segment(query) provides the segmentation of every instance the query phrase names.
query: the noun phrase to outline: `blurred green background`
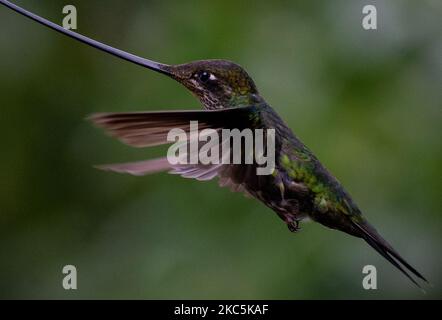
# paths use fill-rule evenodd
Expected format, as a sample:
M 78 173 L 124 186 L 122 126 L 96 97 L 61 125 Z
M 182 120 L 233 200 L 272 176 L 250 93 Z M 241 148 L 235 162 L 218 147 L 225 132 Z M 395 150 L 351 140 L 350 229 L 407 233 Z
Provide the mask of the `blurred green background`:
M 442 212 L 441 131 L 442 119 L 442 1 L 351 1 L 268 1 L 264 3 L 239 1 L 20 1 L 14 2 L 61 25 L 63 5 L 74 4 L 78 11 L 78 32 L 135 54 L 172 64 L 210 58 L 230 59 L 247 68 L 265 98 L 348 189 L 367 217 L 410 263 L 430 279 L 434 286 L 424 295 L 363 241 L 312 223 L 303 223 L 301 232 L 293 235 L 272 211 L 256 201 L 218 187 L 216 181 L 202 183 L 163 173 L 139 178 L 95 170 L 93 164 L 138 160 L 163 155 L 166 149 L 132 149 L 112 139 L 83 119 L 96 111 L 133 111 L 200 108 L 199 104 L 182 86 L 163 76 L 115 58 L 67 38 L 0 6 L 0 133 L 2 137 L 0 164 L 0 298 L 224 298 L 237 299 L 442 298 Z M 378 31 L 362 30 L 362 6 L 375 3 L 378 11 Z M 61 287 L 63 265 L 74 264 L 78 271 L 78 291 L 66 291 Z M 371 263 L 378 269 L 378 291 L 362 290 L 362 268 Z

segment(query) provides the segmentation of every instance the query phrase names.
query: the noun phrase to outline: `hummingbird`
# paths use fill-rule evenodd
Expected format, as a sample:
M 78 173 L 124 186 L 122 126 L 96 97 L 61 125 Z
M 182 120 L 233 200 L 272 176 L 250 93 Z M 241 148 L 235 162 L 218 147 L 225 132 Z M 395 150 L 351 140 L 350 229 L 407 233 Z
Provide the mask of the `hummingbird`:
M 256 175 L 256 164 L 202 164 L 172 165 L 166 157 L 136 162 L 99 166 L 101 169 L 140 176 L 162 171 L 166 171 L 186 177 L 204 181 L 218 179 L 220 186 L 224 186 L 258 200 L 274 211 L 293 233 L 298 231 L 302 220 L 308 218 L 326 227 L 344 232 L 365 241 L 416 285 L 421 288 L 414 276 L 428 283 L 424 276 L 402 258 L 398 252 L 385 240 L 367 220 L 349 194 L 335 177 L 326 169 L 312 152 L 308 149 L 260 94 L 254 81 L 242 67 L 233 62 L 225 60 L 203 60 L 177 65 L 168 65 L 143 58 L 109 46 L 62 27 L 5 0 L 0 0 L 0 3 L 25 16 L 56 31 L 103 51 L 172 78 L 184 86 L 198 99 L 202 106 L 203 110 L 114 113 L 98 113 L 88 117 L 91 121 L 127 145 L 142 148 L 171 143 L 167 139 L 168 132 L 174 128 L 179 128 L 189 133 L 189 121 L 198 121 L 200 128 L 223 129 L 273 129 L 275 133 L 275 162 L 273 172 L 268 175 Z

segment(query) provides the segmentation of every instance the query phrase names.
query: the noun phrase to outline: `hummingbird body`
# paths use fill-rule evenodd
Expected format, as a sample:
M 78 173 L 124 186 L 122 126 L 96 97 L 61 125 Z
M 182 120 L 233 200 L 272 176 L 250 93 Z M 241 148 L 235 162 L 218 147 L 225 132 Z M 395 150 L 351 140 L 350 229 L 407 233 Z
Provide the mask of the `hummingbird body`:
M 237 108 L 253 105 L 249 112 L 250 121 L 248 128 L 253 129 L 275 129 L 276 133 L 275 137 L 276 157 L 275 169 L 272 175 L 255 177 L 251 174 L 244 174 L 244 172 L 254 172 L 245 165 L 230 165 L 230 169 L 220 175 L 224 180 L 230 179 L 234 189 L 239 186 L 250 195 L 258 199 L 275 211 L 278 215 L 288 226 L 291 231 L 296 231 L 301 220 L 307 216 L 331 228 L 337 229 L 351 233 L 355 233 L 351 225 L 347 223 L 347 217 L 354 216 L 355 220 L 361 213 L 348 194 L 338 182 L 322 165 L 313 154 L 296 136 L 280 117 L 265 101 L 259 94 L 255 84 L 249 75 L 238 65 L 232 62 L 224 60 L 203 60 L 166 68 L 180 82 L 186 79 L 183 83 L 200 101 L 204 109 L 211 110 L 230 108 Z
M 297 231 L 299 222 L 304 218 L 308 217 L 331 228 L 340 230 L 352 234 L 357 233 L 350 223 L 351 219 L 362 219 L 360 211 L 340 184 L 322 165 L 310 150 L 301 142 L 273 109 L 263 101 L 252 111 L 255 125 L 254 129 L 275 129 L 276 160 L 274 172 L 270 175 L 253 177 L 240 175 L 242 181 L 235 176 L 230 177 L 234 182 L 243 186 L 247 193 L 258 199 L 275 211 L 278 215 L 288 226 L 291 231 Z
M 378 233 L 365 219 L 354 202 L 338 181 L 325 168 L 314 155 L 295 135 L 279 116 L 265 101 L 260 95 L 254 82 L 244 69 L 235 63 L 224 60 L 202 60 L 179 65 L 167 65 L 145 59 L 111 47 L 61 27 L 21 8 L 5 0 L 0 0 L 0 3 L 38 22 L 70 37 L 113 55 L 173 78 L 192 92 L 200 101 L 204 110 L 93 114 L 90 118 L 96 125 L 103 128 L 114 137 L 131 146 L 144 147 L 170 143 L 167 139 L 169 131 L 176 128 L 189 132 L 189 121 L 198 121 L 201 128 L 210 128 L 218 131 L 224 129 L 275 129 L 275 167 L 271 175 L 256 175 L 256 164 L 218 164 L 208 165 L 198 164 L 172 165 L 165 158 L 129 163 L 100 166 L 101 169 L 138 175 L 143 175 L 155 172 L 166 171 L 199 180 L 210 180 L 217 177 L 221 186 L 227 186 L 257 199 L 276 212 L 292 231 L 298 230 L 300 221 L 307 217 L 327 227 L 339 230 L 363 239 L 418 286 L 416 280 L 407 273 L 406 269 L 422 280 L 427 281 L 420 273 L 406 262 Z

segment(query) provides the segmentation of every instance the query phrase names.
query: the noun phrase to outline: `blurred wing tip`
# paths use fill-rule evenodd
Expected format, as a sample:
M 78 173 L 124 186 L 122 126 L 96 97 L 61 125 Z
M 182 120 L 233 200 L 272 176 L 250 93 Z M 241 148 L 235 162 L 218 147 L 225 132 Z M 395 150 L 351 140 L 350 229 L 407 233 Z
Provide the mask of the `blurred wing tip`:
M 119 173 L 124 173 L 129 174 L 135 176 L 142 176 L 145 174 L 144 173 L 139 171 L 127 169 L 128 168 L 123 168 L 118 165 L 94 165 L 93 167 L 100 170 L 105 171 Z
M 113 169 L 111 165 L 102 164 L 104 165 L 93 165 L 93 168 L 104 171 L 115 171 L 114 168 Z
M 95 126 L 100 128 L 104 128 L 105 126 L 107 113 L 94 113 L 85 117 L 84 120 L 90 122 Z
M 85 118 L 86 121 L 90 121 L 94 122 L 95 120 L 100 118 L 104 115 L 106 114 L 104 113 L 94 113 L 87 115 Z

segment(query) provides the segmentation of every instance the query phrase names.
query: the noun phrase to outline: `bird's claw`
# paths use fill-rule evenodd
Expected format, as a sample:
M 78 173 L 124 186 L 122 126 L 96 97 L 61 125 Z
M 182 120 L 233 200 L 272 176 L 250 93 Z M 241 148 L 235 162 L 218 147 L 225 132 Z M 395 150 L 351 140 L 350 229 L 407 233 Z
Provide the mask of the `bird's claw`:
M 292 232 L 296 232 L 300 230 L 299 223 L 299 221 L 295 221 L 297 220 L 293 221 L 287 222 L 288 229 Z

